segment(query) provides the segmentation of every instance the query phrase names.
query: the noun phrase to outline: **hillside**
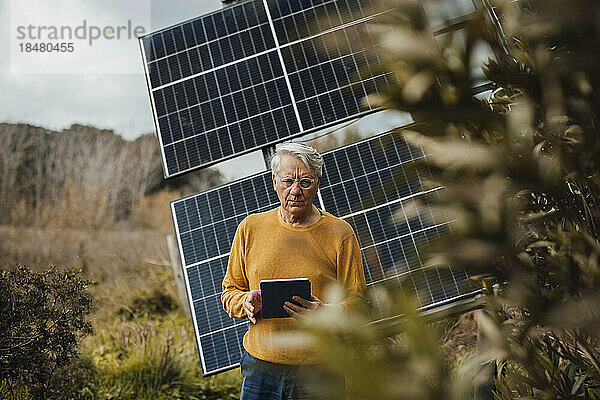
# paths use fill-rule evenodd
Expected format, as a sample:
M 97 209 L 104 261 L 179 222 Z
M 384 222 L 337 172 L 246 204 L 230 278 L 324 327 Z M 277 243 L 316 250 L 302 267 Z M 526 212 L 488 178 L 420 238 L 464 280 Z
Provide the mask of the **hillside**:
M 59 132 L 25 124 L 0 123 L 0 223 L 44 226 L 58 222 L 73 227 L 102 227 L 129 217 L 136 204 L 147 195 L 166 189 L 192 193 L 217 185 L 222 182 L 222 175 L 214 169 L 203 170 L 175 179 L 164 181 L 157 141 L 153 134 L 147 134 L 129 142 L 110 130 L 101 130 L 91 126 L 75 125 Z

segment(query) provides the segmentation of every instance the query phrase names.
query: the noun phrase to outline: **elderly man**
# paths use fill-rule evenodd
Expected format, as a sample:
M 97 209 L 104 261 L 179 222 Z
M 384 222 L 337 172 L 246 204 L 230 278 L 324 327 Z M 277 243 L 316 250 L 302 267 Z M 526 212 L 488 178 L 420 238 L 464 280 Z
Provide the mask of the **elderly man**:
M 303 386 L 304 382 L 298 376 L 301 369 L 315 369 L 320 361 L 318 355 L 306 348 L 285 348 L 277 345 L 273 336 L 294 330 L 294 318 L 322 307 L 335 307 L 343 312 L 366 301 L 366 287 L 361 255 L 356 235 L 348 223 L 314 206 L 313 202 L 321 180 L 323 161 L 321 155 L 310 146 L 297 143 L 287 143 L 279 147 L 271 162 L 273 184 L 281 205 L 273 210 L 248 216 L 239 225 L 232 245 L 227 272 L 222 284 L 223 289 L 222 300 L 224 308 L 231 317 L 250 319 L 251 324 L 243 339 L 244 350 L 241 361 L 241 370 L 244 377 L 241 399 L 283 399 L 310 398 Z M 311 300 L 294 297 L 292 302 L 286 302 L 284 309 L 292 318 L 261 319 L 261 297 L 259 289 L 261 279 L 310 278 L 312 294 Z M 336 281 L 342 284 L 350 295 L 342 303 L 326 304 L 322 301 L 327 286 Z M 339 395 L 343 398 L 344 381 L 338 377 L 337 384 Z

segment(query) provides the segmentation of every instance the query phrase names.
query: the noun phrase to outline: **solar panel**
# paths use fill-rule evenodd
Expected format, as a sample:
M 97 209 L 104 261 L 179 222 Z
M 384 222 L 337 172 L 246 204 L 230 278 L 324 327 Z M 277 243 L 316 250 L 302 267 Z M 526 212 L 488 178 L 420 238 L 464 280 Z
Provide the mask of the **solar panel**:
M 379 67 L 380 61 L 373 49 L 379 45 L 378 39 L 366 29 L 366 24 L 376 16 L 370 5 L 371 0 L 255 0 L 242 3 L 142 37 L 140 43 L 165 173 L 169 177 L 200 168 L 349 119 L 376 110 L 368 105 L 361 108 L 361 99 L 371 93 L 378 92 L 390 82 L 390 73 L 371 75 L 370 71 Z
M 419 214 L 405 213 L 405 204 L 425 194 L 419 182 L 430 173 L 426 167 L 416 169 L 408 168 L 407 163 L 426 157 L 421 150 L 407 145 L 398 134 L 386 133 L 323 154 L 325 163 L 323 177 L 315 205 L 348 221 L 354 227 L 361 248 L 367 285 L 370 289 L 379 284 L 400 286 L 408 293 L 415 295 L 421 308 L 430 308 L 476 292 L 469 282 L 466 274 L 448 269 L 424 269 L 417 246 L 438 236 L 448 229 L 448 220 L 438 221 L 428 207 L 421 207 Z M 229 318 L 220 301 L 221 283 L 226 271 L 228 253 L 238 224 L 249 214 L 268 210 L 280 205 L 268 171 L 202 193 L 172 202 L 172 211 L 204 374 L 209 375 L 236 367 L 240 358 L 243 335 L 247 329 L 247 321 Z M 372 291 L 375 316 L 385 316 L 385 301 Z

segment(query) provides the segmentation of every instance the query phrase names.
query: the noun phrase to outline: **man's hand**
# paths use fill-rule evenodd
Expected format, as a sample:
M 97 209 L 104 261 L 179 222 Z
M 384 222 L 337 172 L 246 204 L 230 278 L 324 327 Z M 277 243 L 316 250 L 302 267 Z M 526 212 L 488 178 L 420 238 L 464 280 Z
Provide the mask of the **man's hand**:
M 293 296 L 292 300 L 300 304 L 300 305 L 292 303 L 293 302 L 286 301 L 283 308 L 289 315 L 295 318 L 315 309 L 319 308 L 325 304 L 314 295 L 311 295 L 312 302 L 297 296 Z
M 254 324 L 256 324 L 256 315 L 260 312 L 262 308 L 261 296 L 259 290 L 251 290 L 246 296 L 244 304 L 244 309 L 250 321 Z

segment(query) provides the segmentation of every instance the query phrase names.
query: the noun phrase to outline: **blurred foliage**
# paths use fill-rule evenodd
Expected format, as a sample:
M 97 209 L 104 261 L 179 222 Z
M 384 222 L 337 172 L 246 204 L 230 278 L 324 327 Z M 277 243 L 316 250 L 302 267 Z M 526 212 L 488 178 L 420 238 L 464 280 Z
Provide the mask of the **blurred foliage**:
M 491 279 L 499 284 L 499 294 L 490 297 L 486 312 L 478 322 L 491 347 L 473 360 L 473 368 L 488 359 L 498 359 L 497 399 L 527 398 L 554 399 L 600 398 L 599 316 L 600 302 L 600 131 L 600 76 L 597 69 L 600 64 L 600 3 L 592 0 L 567 1 L 519 1 L 475 2 L 483 7 L 461 23 L 462 32 L 449 31 L 435 40 L 420 1 L 385 2 L 384 10 L 393 4 L 394 10 L 383 15 L 386 20 L 370 27 L 384 38 L 384 69 L 393 71 L 397 81 L 383 94 L 369 98 L 369 103 L 412 113 L 417 125 L 403 134 L 412 145 L 424 147 L 433 177 L 425 186 L 446 188 L 423 200 L 432 205 L 440 220 L 452 220 L 451 233 L 428 251 L 427 266 L 450 265 L 467 270 L 476 279 Z M 360 317 L 326 328 L 333 315 L 309 326 L 334 363 L 349 374 L 355 398 L 462 399 L 466 392 L 460 377 L 444 371 L 438 363 L 435 339 L 427 331 L 403 298 L 396 297 L 397 311 L 406 315 L 405 348 L 394 349 L 388 345 L 379 346 L 382 340 L 375 325 L 359 330 Z M 489 98 L 474 96 L 473 88 L 482 83 L 475 50 L 485 47 L 495 52 L 482 69 L 494 89 Z M 427 7 L 431 10 L 449 3 L 441 1 Z M 359 372 L 350 367 L 355 361 L 362 365 Z M 370 349 L 365 353 L 357 353 L 357 347 Z
M 418 317 L 415 304 L 399 292 L 391 292 L 393 297 L 391 313 L 395 315 L 402 315 L 406 317 L 401 329 L 403 334 L 390 336 L 389 330 L 383 324 L 369 324 L 369 316 L 361 313 L 341 314 L 334 308 L 322 308 L 303 321 L 303 327 L 308 336 L 290 337 L 297 343 L 313 345 L 322 359 L 330 369 L 346 377 L 346 398 L 355 400 L 364 399 L 390 400 L 395 399 L 464 399 L 473 397 L 472 382 L 475 372 L 471 365 L 461 360 L 451 363 L 452 358 L 444 356 L 443 341 L 445 321 L 437 324 L 430 324 Z M 335 398 L 327 386 L 313 384 L 312 388 L 318 399 Z
M 84 318 L 91 312 L 92 302 L 86 291 L 88 284 L 76 271 L 59 272 L 53 268 L 41 273 L 36 273 L 25 267 L 17 267 L 16 269 L 0 272 L 0 397 L 8 399 L 26 398 L 37 399 L 64 399 L 74 395 L 73 389 L 86 379 L 85 373 L 78 366 L 78 343 L 82 336 L 92 333 L 91 324 Z

